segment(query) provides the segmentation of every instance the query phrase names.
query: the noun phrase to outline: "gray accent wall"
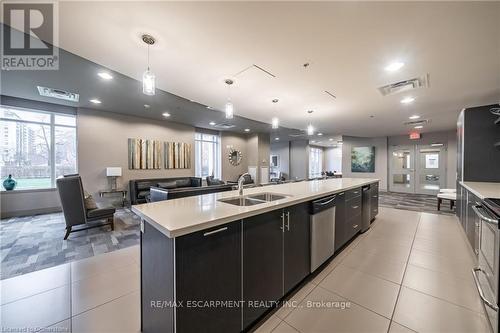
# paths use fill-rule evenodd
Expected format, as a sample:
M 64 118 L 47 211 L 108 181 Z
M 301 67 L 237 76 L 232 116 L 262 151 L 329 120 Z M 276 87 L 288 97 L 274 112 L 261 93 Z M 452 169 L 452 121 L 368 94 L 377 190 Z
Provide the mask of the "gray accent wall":
M 95 195 L 99 190 L 108 188 L 109 184 L 105 172 L 106 167 L 122 167 L 122 176 L 117 179 L 117 188 L 128 188 L 128 181 L 132 179 L 153 178 L 162 178 L 186 176 L 194 176 L 194 139 L 195 127 L 183 125 L 167 121 L 160 121 L 113 113 L 80 108 L 78 112 L 77 120 L 78 154 L 78 168 L 85 190 Z M 191 164 L 191 169 L 166 169 L 162 168 L 157 170 L 128 170 L 128 138 L 135 138 L 154 139 L 164 141 L 188 143 L 192 145 Z
M 285 176 L 288 180 L 290 177 L 290 142 L 286 141 L 287 142 L 275 142 L 271 143 L 270 148 L 270 155 L 275 155 L 279 156 L 279 169 L 283 176 Z
M 380 179 L 380 190 L 387 190 L 388 157 L 387 156 L 387 137 L 366 138 L 362 137 L 343 136 L 342 155 L 342 173 L 343 177 L 362 178 L 376 178 Z M 366 147 L 369 146 L 375 146 L 375 173 L 363 173 L 351 172 L 351 151 L 352 147 Z
M 248 155 L 249 149 L 247 149 L 248 142 L 248 135 L 236 133 L 226 132 L 221 132 L 221 164 L 222 180 L 227 181 L 236 181 L 239 175 L 244 173 L 248 171 L 249 156 Z M 242 155 L 242 159 L 240 165 L 234 166 L 229 163 L 228 156 L 230 148 L 241 151 Z
M 309 145 L 308 140 L 298 140 L 290 142 L 290 179 L 307 179 L 309 174 Z

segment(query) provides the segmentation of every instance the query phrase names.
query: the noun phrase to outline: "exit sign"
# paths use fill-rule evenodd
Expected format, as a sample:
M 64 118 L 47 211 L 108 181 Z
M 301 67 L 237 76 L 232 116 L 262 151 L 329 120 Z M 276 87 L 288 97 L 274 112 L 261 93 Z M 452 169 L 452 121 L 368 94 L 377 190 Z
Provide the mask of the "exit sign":
M 410 132 L 409 137 L 410 140 L 417 140 L 421 138 L 421 134 L 418 132 Z

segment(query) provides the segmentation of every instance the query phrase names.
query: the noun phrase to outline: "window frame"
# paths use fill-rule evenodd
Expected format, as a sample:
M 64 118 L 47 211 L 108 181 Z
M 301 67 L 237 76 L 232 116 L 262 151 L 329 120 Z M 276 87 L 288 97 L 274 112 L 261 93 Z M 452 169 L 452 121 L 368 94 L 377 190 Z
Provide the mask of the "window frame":
M 323 168 L 323 149 L 322 149 L 318 147 L 310 147 L 309 152 L 309 175 L 308 175 L 310 179 L 315 178 L 321 177 L 321 173 Z M 316 155 L 320 158 L 318 158 L 319 165 L 319 174 L 316 174 L 318 175 L 312 173 L 311 162 L 313 161 L 312 156 L 312 155 Z
M 202 175 L 201 172 L 202 166 L 200 160 L 200 170 L 198 170 L 198 162 L 201 157 L 197 153 L 197 144 L 200 143 L 200 154 L 203 143 L 207 143 L 215 145 L 214 154 L 214 165 L 215 163 L 214 172 L 214 177 L 219 179 L 222 177 L 221 170 L 222 166 L 221 147 L 221 136 L 219 132 L 215 133 L 206 131 L 196 130 L 195 133 L 194 143 L 195 145 L 195 177 L 204 178 L 211 175 Z M 215 140 L 208 140 L 204 139 L 204 135 L 209 135 L 215 138 Z
M 76 153 L 75 160 L 75 173 L 78 173 L 78 132 L 77 115 L 72 113 L 54 112 L 13 106 L 0 104 L 0 108 L 29 112 L 46 114 L 50 115 L 50 121 L 48 122 L 33 121 L 29 120 L 5 118 L 0 116 L 0 121 L 3 121 L 15 123 L 20 123 L 44 126 L 48 126 L 50 129 L 50 151 L 49 155 L 50 165 L 50 187 L 43 187 L 27 188 L 15 189 L 16 192 L 21 191 L 25 192 L 56 189 L 56 167 L 55 163 L 56 157 L 56 150 L 55 133 L 57 127 L 74 128 L 75 130 L 75 148 Z M 73 117 L 75 120 L 75 126 L 70 125 L 56 124 L 55 120 L 56 116 L 60 116 Z M 3 193 L 8 192 L 2 188 L 0 190 Z

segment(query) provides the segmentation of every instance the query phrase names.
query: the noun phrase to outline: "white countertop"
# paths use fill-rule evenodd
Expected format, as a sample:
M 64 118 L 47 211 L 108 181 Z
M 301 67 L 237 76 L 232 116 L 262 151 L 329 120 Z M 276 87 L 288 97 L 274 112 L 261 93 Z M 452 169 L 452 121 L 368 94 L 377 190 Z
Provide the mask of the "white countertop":
M 466 181 L 466 182 L 461 181 L 460 184 L 470 191 L 482 200 L 488 198 L 500 199 L 500 183 L 486 182 L 470 182 Z
M 168 237 L 173 238 L 240 219 L 245 218 L 288 206 L 311 200 L 378 181 L 380 179 L 364 178 L 338 178 L 334 179 L 307 181 L 252 188 L 244 189 L 244 195 L 269 192 L 291 196 L 283 199 L 250 206 L 238 206 L 217 201 L 218 199 L 238 196 L 238 191 L 230 191 L 189 197 L 132 206 L 132 211 L 151 224 Z

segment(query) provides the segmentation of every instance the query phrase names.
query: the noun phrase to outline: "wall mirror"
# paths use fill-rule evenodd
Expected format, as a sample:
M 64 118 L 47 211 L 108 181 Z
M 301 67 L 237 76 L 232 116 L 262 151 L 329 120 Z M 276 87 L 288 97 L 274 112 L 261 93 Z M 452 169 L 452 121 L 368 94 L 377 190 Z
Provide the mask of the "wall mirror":
M 241 163 L 242 155 L 241 151 L 237 150 L 233 148 L 230 148 L 228 155 L 228 159 L 231 165 L 236 166 L 237 166 Z

